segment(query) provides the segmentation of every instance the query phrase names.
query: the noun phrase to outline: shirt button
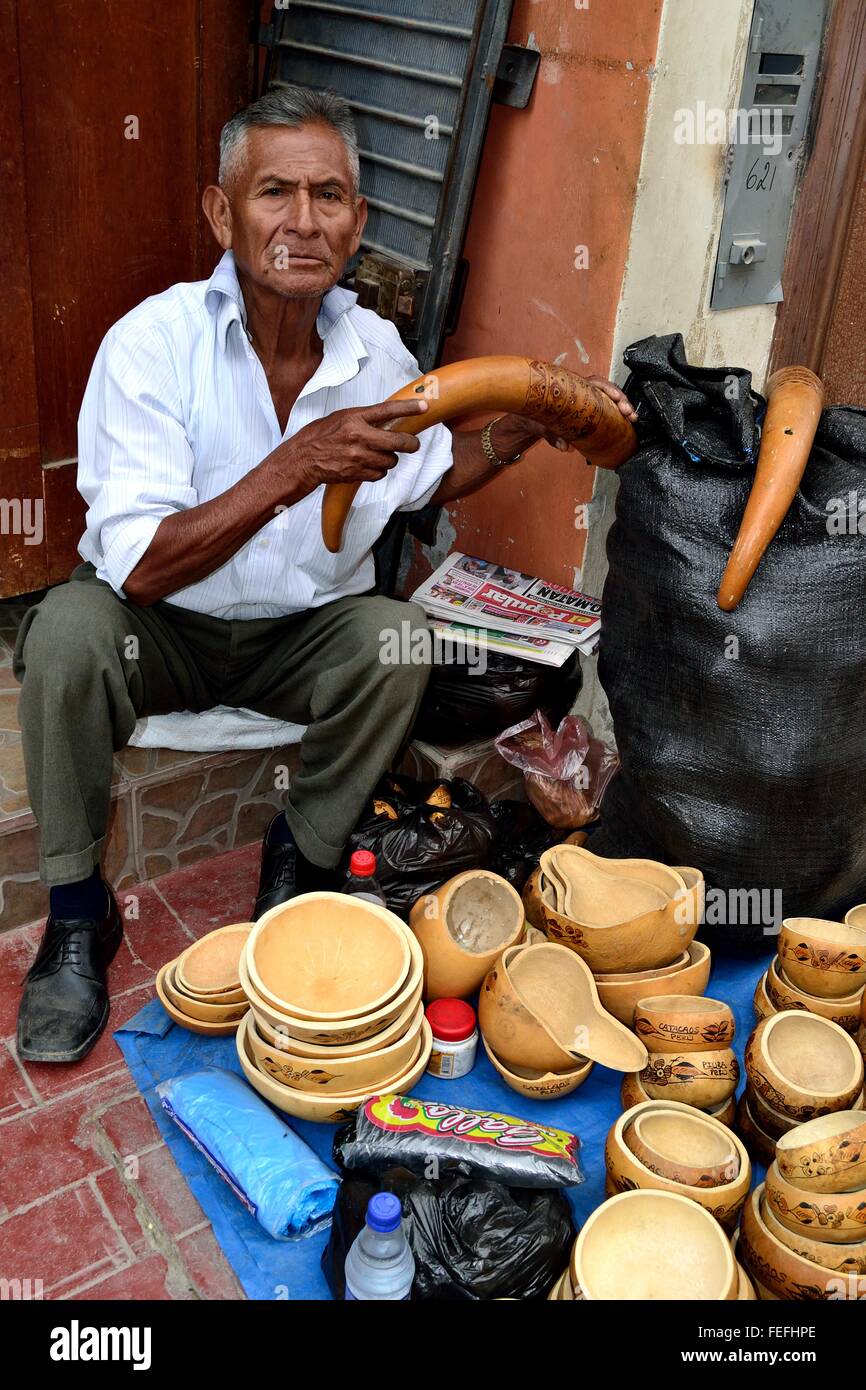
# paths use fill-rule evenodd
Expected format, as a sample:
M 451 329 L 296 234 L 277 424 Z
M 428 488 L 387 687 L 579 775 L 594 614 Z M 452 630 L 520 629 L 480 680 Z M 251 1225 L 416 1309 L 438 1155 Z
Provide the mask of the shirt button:
M 270 543 L 269 539 L 264 538 L 259 541 L 259 548 L 262 550 L 266 550 L 270 548 Z

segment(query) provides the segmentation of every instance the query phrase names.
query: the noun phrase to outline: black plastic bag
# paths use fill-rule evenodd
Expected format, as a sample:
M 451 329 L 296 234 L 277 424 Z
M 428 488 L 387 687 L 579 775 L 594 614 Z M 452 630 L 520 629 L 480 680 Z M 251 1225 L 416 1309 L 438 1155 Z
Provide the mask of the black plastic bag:
M 555 724 L 570 709 L 581 688 L 580 656 L 576 651 L 558 670 L 493 651 L 486 651 L 486 672 L 462 661 L 434 666 L 413 731 L 413 737 L 440 744 L 463 743 L 469 738 L 489 737 L 528 717 L 537 709 L 542 709 Z
M 382 779 L 350 837 L 346 858 L 356 849 L 369 849 L 377 856 L 377 877 L 390 909 L 405 918 L 418 898 L 466 869 L 486 866 L 491 855 L 497 827 L 486 798 L 473 784 L 463 779 L 423 782 L 404 776 L 388 775 Z
M 580 1141 L 574 1133 L 507 1114 L 392 1093 L 369 1097 L 336 1133 L 333 1142 L 333 1161 L 343 1171 L 361 1170 L 376 1174 L 398 1165 L 422 1176 L 431 1176 L 431 1164 L 435 1164 L 437 1176 L 455 1167 L 465 1175 L 481 1177 L 524 1188 L 573 1187 L 585 1181 L 579 1159 Z
M 490 810 L 496 824 L 496 837 L 493 856 L 488 867 L 505 878 L 520 893 L 543 852 L 562 839 L 562 832 L 548 824 L 530 802 L 502 799 L 490 803 Z
M 368 1201 L 378 1191 L 391 1191 L 401 1199 L 407 1237 L 415 1259 L 415 1276 L 411 1298 L 420 1300 L 543 1299 L 566 1266 L 575 1234 L 569 1203 L 559 1190 L 518 1190 L 493 1181 L 452 1174 L 434 1181 L 422 1178 L 396 1167 L 379 1177 L 355 1172 L 343 1181 L 338 1194 L 329 1241 L 322 1255 L 322 1268 L 335 1300 L 345 1298 L 345 1257 L 364 1223 Z
M 622 767 L 608 788 L 593 851 L 615 857 L 644 856 L 703 869 L 708 885 L 705 938 L 714 947 L 764 946 L 781 916 L 837 917 L 866 894 L 866 524 L 835 535 L 827 522 L 840 503 L 866 493 L 866 411 L 842 407 L 825 410 L 800 490 L 738 608 L 729 614 L 718 609 L 715 596 L 752 482 L 764 403 L 744 369 L 690 367 L 679 334 L 636 342 L 624 355 L 632 374 L 626 388 L 640 415 L 638 452 L 620 470 L 616 518 L 608 539 L 609 575 L 604 589 L 599 674 L 610 703 Z

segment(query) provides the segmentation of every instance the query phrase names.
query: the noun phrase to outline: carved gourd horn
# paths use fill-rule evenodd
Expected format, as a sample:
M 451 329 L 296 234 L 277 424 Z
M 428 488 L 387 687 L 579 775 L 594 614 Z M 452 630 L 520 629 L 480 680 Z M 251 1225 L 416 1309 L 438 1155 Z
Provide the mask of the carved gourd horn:
M 428 402 L 427 412 L 390 422 L 387 429 L 414 434 L 454 416 L 478 412 L 514 412 L 538 421 L 578 448 L 588 462 L 607 469 L 615 469 L 633 455 L 637 442 L 634 428 L 608 396 L 581 377 L 559 366 L 519 356 L 490 356 L 449 364 L 397 390 L 389 399 L 394 401 L 421 398 Z M 325 546 L 334 554 L 341 548 L 343 528 L 360 483 L 333 483 L 326 486 L 322 510 L 322 533 Z
M 824 388 L 819 378 L 806 368 L 795 366 L 779 370 L 770 377 L 766 387 L 767 405 L 754 481 L 717 595 L 718 606 L 724 611 L 732 611 L 741 600 L 766 550 L 785 518 L 804 474 L 824 405 Z

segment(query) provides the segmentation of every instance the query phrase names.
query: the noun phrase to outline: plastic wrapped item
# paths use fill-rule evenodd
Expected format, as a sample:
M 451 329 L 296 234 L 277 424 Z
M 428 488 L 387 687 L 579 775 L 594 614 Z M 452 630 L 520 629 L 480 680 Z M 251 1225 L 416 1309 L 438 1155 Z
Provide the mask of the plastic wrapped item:
M 164 1109 L 216 1169 L 269 1235 L 279 1239 L 292 1240 L 307 1237 L 329 1223 L 340 1180 L 313 1152 L 235 1073 L 213 1067 L 167 1080 L 156 1087 Z
M 543 852 L 561 839 L 560 832 L 551 827 L 530 803 L 522 801 L 502 799 L 490 803 L 490 810 L 496 824 L 496 838 L 490 868 L 503 877 L 520 893 Z
M 574 1186 L 585 1181 L 578 1158 L 580 1141 L 574 1134 L 507 1115 L 393 1094 L 370 1097 L 335 1135 L 333 1153 L 335 1162 L 343 1170 L 363 1169 L 375 1176 L 396 1165 L 427 1177 L 433 1163 L 439 1175 L 450 1169 L 474 1176 L 490 1178 L 508 1185 L 530 1188 Z
M 515 1189 L 494 1181 L 452 1174 L 430 1181 L 400 1168 L 391 1168 L 379 1178 L 356 1172 L 342 1182 L 328 1243 L 322 1255 L 322 1267 L 335 1300 L 345 1298 L 344 1266 L 347 1253 L 364 1222 L 368 1200 L 379 1190 L 391 1191 L 401 1200 L 406 1235 L 416 1263 L 411 1299 L 441 1300 L 544 1299 L 567 1263 L 575 1234 L 569 1203 L 562 1191 Z
M 528 798 L 548 824 L 563 830 L 576 829 L 596 819 L 605 790 L 619 763 L 616 752 L 593 736 L 589 725 L 580 716 L 566 715 L 554 732 L 543 712 L 538 709 L 531 718 L 504 731 L 496 740 L 496 748 L 505 761 L 521 770 Z
M 509 725 L 525 718 L 538 707 L 543 709 L 556 721 L 571 708 L 580 690 L 581 674 L 577 651 L 557 670 L 488 649 L 485 670 L 459 660 L 434 666 L 414 728 L 414 737 L 438 744 L 462 743 L 472 738 L 490 737 Z
M 415 900 L 465 869 L 485 866 L 491 856 L 496 829 L 487 799 L 469 782 L 462 779 L 434 782 L 420 782 L 408 777 L 389 775 L 381 780 L 350 838 L 348 852 L 363 848 L 376 854 L 378 881 L 389 909 L 406 918 Z
M 599 675 L 609 700 L 622 767 L 606 791 L 601 828 L 593 836 L 593 851 L 611 857 L 644 857 L 702 868 L 707 882 L 706 921 L 701 933 L 712 948 L 764 948 L 780 916 L 838 917 L 866 896 L 866 527 L 855 503 L 866 494 L 866 411 L 842 407 L 824 410 L 800 489 L 736 610 L 722 612 L 715 599 L 754 476 L 763 400 L 753 392 L 746 369 L 689 365 L 680 335 L 647 338 L 629 347 L 624 357 L 633 374 L 625 389 L 639 410 L 639 449 L 619 471 L 616 518 L 607 542 L 609 572 L 604 590 Z

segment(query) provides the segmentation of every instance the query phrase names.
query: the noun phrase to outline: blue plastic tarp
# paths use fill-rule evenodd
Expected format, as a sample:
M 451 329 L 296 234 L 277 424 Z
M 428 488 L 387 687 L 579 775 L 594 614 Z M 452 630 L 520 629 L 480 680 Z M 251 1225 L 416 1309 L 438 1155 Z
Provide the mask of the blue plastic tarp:
M 154 1000 L 114 1034 L 133 1076 L 179 1168 L 213 1227 L 215 1236 L 249 1298 L 264 1300 L 328 1300 L 330 1293 L 320 1267 L 321 1254 L 328 1237 L 327 1231 L 298 1242 L 281 1242 L 267 1235 L 222 1179 L 167 1116 L 154 1089 L 163 1080 L 213 1064 L 240 1072 L 234 1038 L 207 1039 L 173 1025 L 158 1000 Z M 581 1161 L 587 1180 L 569 1193 L 578 1226 L 604 1198 L 604 1144 L 607 1132 L 621 1112 L 619 1095 L 621 1076 L 597 1065 L 581 1089 L 562 1099 L 535 1103 L 515 1094 L 499 1079 L 481 1049 L 473 1073 L 456 1081 L 440 1081 L 427 1074 L 411 1093 L 421 1098 L 445 1101 L 479 1109 L 493 1110 L 576 1132 L 581 1141 Z M 735 1048 L 742 1063 L 742 1048 L 754 1025 L 751 1002 L 755 984 L 766 962 L 720 959 L 714 963 L 707 994 L 727 1001 L 733 1007 L 738 1028 Z M 334 1126 L 288 1120 L 289 1125 L 330 1165 Z

